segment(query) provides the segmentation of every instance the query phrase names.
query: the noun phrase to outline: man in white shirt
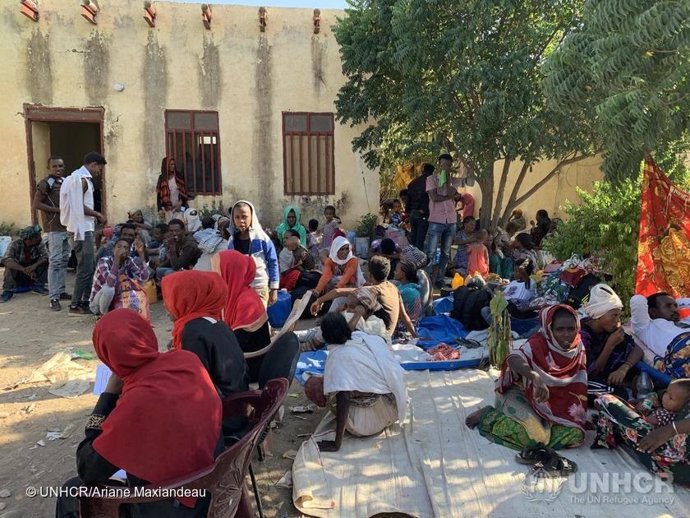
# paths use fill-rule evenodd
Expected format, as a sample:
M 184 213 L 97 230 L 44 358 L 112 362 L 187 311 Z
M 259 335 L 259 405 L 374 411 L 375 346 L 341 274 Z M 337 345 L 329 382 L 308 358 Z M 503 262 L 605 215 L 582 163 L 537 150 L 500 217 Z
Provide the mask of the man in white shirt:
M 667 293 L 659 292 L 647 298 L 641 295 L 634 295 L 630 301 L 633 332 L 644 344 L 658 356 L 664 358 L 669 351 L 669 346 L 681 339 L 690 343 L 690 325 L 680 320 L 679 307 L 690 307 L 690 299 L 681 299 L 677 300 Z
M 60 220 L 67 230 L 69 239 L 76 256 L 77 262 L 75 285 L 69 311 L 70 315 L 90 315 L 89 300 L 95 266 L 95 257 L 94 234 L 97 219 L 99 223 L 104 224 L 106 220 L 103 214 L 94 210 L 94 189 L 92 179 L 94 175 L 100 175 L 106 162 L 105 158 L 97 152 L 89 152 L 84 158 L 84 165 L 64 180 L 60 193 Z

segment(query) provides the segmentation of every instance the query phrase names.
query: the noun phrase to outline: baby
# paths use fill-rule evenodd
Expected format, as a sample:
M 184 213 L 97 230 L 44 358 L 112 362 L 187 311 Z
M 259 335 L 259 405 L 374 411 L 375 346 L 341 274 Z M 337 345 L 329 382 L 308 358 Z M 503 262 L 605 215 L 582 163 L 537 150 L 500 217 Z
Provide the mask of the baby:
M 676 379 L 671 382 L 662 397 L 660 406 L 656 393 L 653 393 L 643 399 L 637 406 L 639 411 L 644 414 L 649 412 L 644 419 L 655 428 L 659 428 L 668 425 L 674 420 L 677 413 L 683 409 L 690 399 L 690 379 Z

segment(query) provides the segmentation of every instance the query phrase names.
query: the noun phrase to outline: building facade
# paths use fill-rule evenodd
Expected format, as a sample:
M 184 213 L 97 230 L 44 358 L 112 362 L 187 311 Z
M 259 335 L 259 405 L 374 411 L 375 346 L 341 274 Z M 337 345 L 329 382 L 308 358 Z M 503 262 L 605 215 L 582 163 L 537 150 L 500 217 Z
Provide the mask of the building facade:
M 335 204 L 347 225 L 364 213 L 378 211 L 378 178 L 351 149 L 351 141 L 363 128 L 340 126 L 334 117 L 337 92 L 343 83 L 338 46 L 331 28 L 342 10 L 283 9 L 217 5 L 204 14 L 200 4 L 155 3 L 147 13 L 140 0 L 101 1 L 98 11 L 92 1 L 90 9 L 73 0 L 41 0 L 37 22 L 19 12 L 27 6 L 7 2 L 0 10 L 0 62 L 7 73 L 0 77 L 0 179 L 3 195 L 0 221 L 25 226 L 32 218 L 30 203 L 35 183 L 47 174 L 46 161 L 51 154 L 64 157 L 68 172 L 78 168 L 85 151 L 100 150 L 109 161 L 99 188 L 101 202 L 110 222 L 122 221 L 133 207 L 154 211 L 156 183 L 164 156 L 173 156 L 195 196 L 193 207 L 222 203 L 226 208 L 239 198 L 254 201 L 262 220 L 271 225 L 279 223 L 284 205 L 295 204 L 303 208 L 303 219 L 322 216 L 324 205 Z M 153 18 L 153 28 L 144 17 Z

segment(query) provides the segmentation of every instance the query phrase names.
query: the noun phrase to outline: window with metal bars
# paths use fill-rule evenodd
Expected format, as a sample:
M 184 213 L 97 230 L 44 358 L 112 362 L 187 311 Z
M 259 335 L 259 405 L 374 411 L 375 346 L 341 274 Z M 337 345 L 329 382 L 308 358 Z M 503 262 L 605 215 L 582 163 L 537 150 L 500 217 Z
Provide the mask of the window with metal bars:
M 335 194 L 334 150 L 334 115 L 330 113 L 283 112 L 283 147 L 284 169 L 284 194 L 289 195 L 328 195 Z
M 202 111 L 166 110 L 165 115 L 166 146 L 167 156 L 174 157 L 178 171 L 183 174 L 189 194 L 216 195 L 222 194 L 222 183 L 220 161 L 220 144 L 218 118 L 218 112 Z

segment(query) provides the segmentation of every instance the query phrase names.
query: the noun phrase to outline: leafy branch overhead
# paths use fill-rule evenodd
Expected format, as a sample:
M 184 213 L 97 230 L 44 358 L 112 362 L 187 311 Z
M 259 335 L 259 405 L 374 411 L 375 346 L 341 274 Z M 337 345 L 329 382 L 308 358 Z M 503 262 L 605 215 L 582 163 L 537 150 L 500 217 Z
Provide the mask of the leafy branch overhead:
M 336 103 L 339 121 L 368 126 L 353 143 L 354 149 L 363 153 L 370 166 L 389 167 L 404 160 L 424 156 L 428 159 L 443 150 L 453 152 L 469 174 L 476 178 L 482 190 L 482 203 L 486 219 L 496 212 L 493 224 L 520 196 L 519 188 L 507 190 L 508 200 L 499 199 L 494 211 L 494 162 L 502 160 L 509 164 L 519 160 L 526 164 L 525 175 L 536 161 L 547 159 L 578 159 L 596 151 L 591 129 L 586 119 L 563 114 L 548 105 L 541 88 L 545 60 L 559 44 L 579 23 L 579 13 L 584 1 L 562 0 L 479 0 L 436 2 L 425 0 L 355 0 L 335 28 L 336 38 L 341 47 L 342 65 L 347 81 L 340 91 Z
M 690 97 L 690 5 L 689 1 L 609 0 L 589 0 L 584 4 L 582 24 L 576 31 L 572 31 L 545 64 L 545 89 L 551 108 L 564 115 L 595 120 L 597 136 L 604 143 L 604 168 L 608 179 L 635 178 L 643 155 L 675 141 L 688 140 Z

